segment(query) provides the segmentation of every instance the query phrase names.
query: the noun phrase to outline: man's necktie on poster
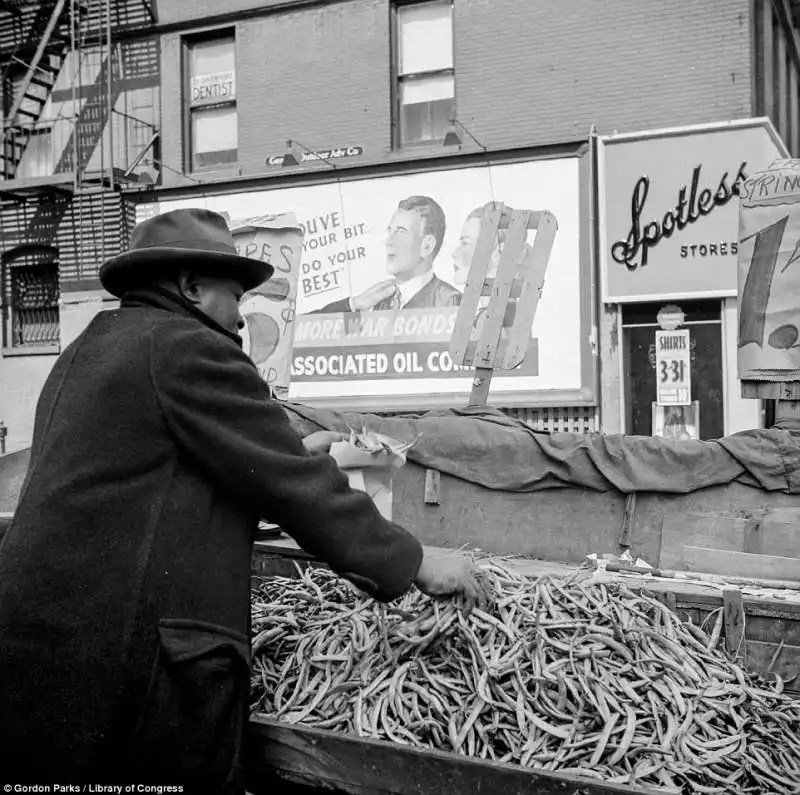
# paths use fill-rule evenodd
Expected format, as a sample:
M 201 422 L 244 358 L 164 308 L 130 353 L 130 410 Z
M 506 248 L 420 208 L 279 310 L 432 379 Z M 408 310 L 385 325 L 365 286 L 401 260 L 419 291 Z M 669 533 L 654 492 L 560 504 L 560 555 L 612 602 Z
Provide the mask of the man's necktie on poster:
M 396 283 L 394 291 L 390 299 L 390 309 L 396 310 L 401 308 L 402 304 L 402 300 L 400 291 L 399 284 Z

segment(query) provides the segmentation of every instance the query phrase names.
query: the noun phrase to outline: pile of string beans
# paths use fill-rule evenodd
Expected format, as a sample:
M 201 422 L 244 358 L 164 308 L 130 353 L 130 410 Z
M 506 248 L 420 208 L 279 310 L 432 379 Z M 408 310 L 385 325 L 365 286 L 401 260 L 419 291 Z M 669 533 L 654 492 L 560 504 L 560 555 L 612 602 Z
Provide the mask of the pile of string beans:
M 769 684 L 747 673 L 719 647 L 721 611 L 710 634 L 683 620 L 652 596 L 636 594 L 620 583 L 594 583 L 583 577 L 525 579 L 493 561 L 481 566 L 497 597 L 492 607 L 467 614 L 455 600 L 432 600 L 414 589 L 389 606 L 380 605 L 328 570 L 308 568 L 297 578 L 270 577 L 252 591 L 253 645 L 252 711 L 287 722 L 550 771 L 565 772 L 615 783 L 647 786 L 671 793 L 800 793 L 800 703 L 784 693 L 780 678 Z

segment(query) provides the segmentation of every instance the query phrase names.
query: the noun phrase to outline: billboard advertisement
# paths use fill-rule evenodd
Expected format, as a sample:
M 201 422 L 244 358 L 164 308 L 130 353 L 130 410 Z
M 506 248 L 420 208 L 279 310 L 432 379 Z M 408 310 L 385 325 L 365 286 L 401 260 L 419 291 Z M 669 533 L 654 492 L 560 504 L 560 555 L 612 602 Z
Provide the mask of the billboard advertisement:
M 601 199 L 600 205 L 601 263 L 604 303 L 639 302 L 737 296 L 739 193 L 743 182 L 785 154 L 785 147 L 767 118 L 742 121 L 601 137 L 599 155 Z
M 562 405 L 594 402 L 594 386 L 588 325 L 590 279 L 583 277 L 588 265 L 585 248 L 588 235 L 581 230 L 581 159 L 575 156 L 490 166 L 486 165 L 364 179 L 338 179 L 334 169 L 328 183 L 275 189 L 171 199 L 163 191 L 157 205 L 139 205 L 140 217 L 180 208 L 201 207 L 226 214 L 233 229 L 257 215 L 293 214 L 303 232 L 296 295 L 292 315 L 293 346 L 291 356 L 289 398 L 313 405 L 364 410 L 383 410 L 465 404 L 470 391 L 474 372 L 454 362 L 448 350 L 471 258 L 487 203 L 497 201 L 519 210 L 547 210 L 556 217 L 558 226 L 524 361 L 515 370 L 495 372 L 490 401 L 497 405 Z M 248 346 L 259 345 L 258 329 L 248 321 Z M 500 239 L 493 259 L 498 259 L 503 244 Z M 246 321 L 249 304 L 242 305 Z

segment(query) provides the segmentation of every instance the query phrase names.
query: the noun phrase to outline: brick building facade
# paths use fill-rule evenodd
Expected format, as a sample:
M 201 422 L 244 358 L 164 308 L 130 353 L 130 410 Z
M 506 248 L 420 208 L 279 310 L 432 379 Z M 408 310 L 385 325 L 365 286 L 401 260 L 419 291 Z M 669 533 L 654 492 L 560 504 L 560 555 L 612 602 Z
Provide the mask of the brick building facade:
M 593 125 L 601 134 L 742 118 L 756 114 L 751 0 L 661 3 L 657 1 L 601 3 L 590 0 L 520 2 L 516 0 L 455 0 L 452 13 L 456 116 L 490 150 L 540 146 L 586 139 Z M 286 139 L 296 137 L 312 148 L 358 141 L 366 150 L 358 165 L 375 165 L 441 154 L 440 144 L 404 152 L 394 142 L 392 3 L 382 0 L 349 0 L 345 2 L 229 3 L 228 14 L 205 17 L 202 2 L 191 11 L 177 0 L 159 2 L 160 18 L 171 30 L 162 36 L 164 162 L 181 172 L 186 160 L 183 136 L 183 48 L 191 36 L 235 29 L 240 158 L 232 172 L 243 177 L 265 176 L 264 155 L 282 150 Z M 164 186 L 180 184 L 181 178 L 173 172 L 164 176 Z
M 158 0 L 157 15 L 146 25 L 119 25 L 112 34 L 119 49 L 159 44 L 157 141 L 135 156 L 140 182 L 128 180 L 120 190 L 130 204 L 190 202 L 251 192 L 283 191 L 407 175 L 574 156 L 591 162 L 591 136 L 729 121 L 757 116 L 769 117 L 790 153 L 800 155 L 798 84 L 800 53 L 795 4 L 786 0 L 624 0 L 607 3 L 591 0 L 469 0 L 406 2 L 383 0 L 208 1 Z M 581 169 L 581 277 L 592 304 L 586 317 L 597 381 L 592 400 L 547 406 L 543 397 L 532 408 L 516 405 L 514 412 L 546 428 L 624 430 L 612 407 L 623 398 L 624 385 L 612 375 L 621 337 L 619 307 L 602 305 L 597 289 L 596 215 L 591 199 L 597 171 L 590 162 Z M 9 374 L 13 356 L 0 359 L 0 382 L 18 381 L 7 393 L 0 387 L 0 419 L 10 414 L 4 394 L 19 392 L 19 378 Z M 359 154 L 335 160 L 335 170 L 322 160 L 303 160 L 303 153 L 352 147 Z M 29 432 L 32 410 L 7 422 L 18 445 Z M 97 305 L 95 260 L 81 267 L 87 293 Z M 299 164 L 282 164 L 288 139 Z M 444 135 L 457 131 L 461 145 L 443 147 Z M 404 36 L 415 56 L 403 64 Z M 115 71 L 111 82 L 125 78 Z

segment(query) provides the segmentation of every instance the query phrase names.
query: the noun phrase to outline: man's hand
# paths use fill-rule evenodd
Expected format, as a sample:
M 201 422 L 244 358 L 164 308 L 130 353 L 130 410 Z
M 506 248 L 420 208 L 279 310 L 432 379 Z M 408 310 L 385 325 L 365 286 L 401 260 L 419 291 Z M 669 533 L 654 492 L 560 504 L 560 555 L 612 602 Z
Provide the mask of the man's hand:
M 303 444 L 308 451 L 312 453 L 329 453 L 331 445 L 336 442 L 345 440 L 348 437 L 342 433 L 330 431 L 317 431 L 303 438 Z
M 485 608 L 491 597 L 490 591 L 481 576 L 480 570 L 467 558 L 461 555 L 431 556 L 425 554 L 415 579 L 415 583 L 420 590 L 431 596 L 462 595 L 470 606 L 476 605 L 481 608 Z
M 397 283 L 395 279 L 388 279 L 374 285 L 359 295 L 350 298 L 350 306 L 353 311 L 359 311 L 370 310 L 379 302 L 392 296 L 397 288 Z

